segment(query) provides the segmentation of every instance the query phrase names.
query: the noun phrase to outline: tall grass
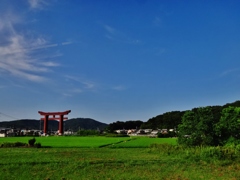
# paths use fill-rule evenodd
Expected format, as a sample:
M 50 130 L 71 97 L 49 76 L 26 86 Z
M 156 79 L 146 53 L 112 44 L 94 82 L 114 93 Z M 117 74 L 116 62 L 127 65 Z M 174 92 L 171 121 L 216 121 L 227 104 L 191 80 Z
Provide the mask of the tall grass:
M 240 150 L 239 146 L 223 146 L 212 147 L 204 146 L 190 147 L 175 145 L 168 144 L 164 143 L 166 144 L 154 144 L 150 145 L 150 147 L 149 151 L 155 151 L 164 156 L 167 155 L 176 156 L 174 157 L 179 157 L 184 160 L 194 161 L 196 162 L 200 161 L 211 162 L 221 162 L 219 161 L 226 162 L 240 162 Z
M 124 141 L 121 143 L 111 145 L 110 147 L 115 148 L 147 148 L 152 144 L 169 144 L 176 145 L 177 143 L 177 139 L 175 138 L 158 138 L 140 137 L 130 137 L 129 139 Z
M 146 179 L 159 180 L 183 180 L 190 179 L 197 180 L 199 179 L 238 180 L 240 176 L 240 164 L 238 163 L 225 164 L 224 167 L 222 164 L 202 161 L 194 162 L 191 158 L 186 159 L 186 153 L 184 147 L 178 147 L 177 153 L 173 155 L 174 149 L 178 146 L 167 145 L 161 144 L 163 145 L 153 145 L 149 148 L 64 148 L 41 148 L 37 149 L 29 148 L 0 148 L 0 162 L 1 168 L 0 175 L 1 179 L 16 180 L 14 179 L 23 180 L 28 179 L 41 180 L 48 179 L 52 180 L 55 179 L 76 180 L 74 179 L 93 180 L 97 179 L 100 180 L 110 179 L 119 180 L 125 179 L 136 180 L 134 179 L 142 180 Z M 191 153 L 191 149 L 189 149 L 188 155 Z M 167 154 L 169 150 L 171 154 Z

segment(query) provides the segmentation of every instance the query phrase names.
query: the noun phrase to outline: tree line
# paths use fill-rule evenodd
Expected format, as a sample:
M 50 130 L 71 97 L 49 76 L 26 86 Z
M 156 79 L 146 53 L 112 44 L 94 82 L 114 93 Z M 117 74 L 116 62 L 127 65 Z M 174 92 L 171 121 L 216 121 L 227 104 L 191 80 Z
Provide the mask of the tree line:
M 232 145 L 236 145 L 240 143 L 240 107 L 236 107 L 230 106 L 222 109 L 220 115 L 213 111 L 215 109 L 209 106 L 190 110 L 185 112 L 182 118 L 182 122 L 178 126 L 177 131 L 179 144 L 190 146 L 213 146 L 230 144 Z
M 235 102 L 226 104 L 222 106 L 210 106 L 194 108 L 192 110 L 182 111 L 174 111 L 165 113 L 149 119 L 147 122 L 139 121 L 141 120 L 133 121 L 127 121 L 125 122 L 119 121 L 112 123 L 107 126 L 107 130 L 110 132 L 113 132 L 118 129 L 176 129 L 178 137 L 179 144 L 192 145 L 224 145 L 231 142 L 235 143 L 239 143 L 240 134 L 240 100 Z

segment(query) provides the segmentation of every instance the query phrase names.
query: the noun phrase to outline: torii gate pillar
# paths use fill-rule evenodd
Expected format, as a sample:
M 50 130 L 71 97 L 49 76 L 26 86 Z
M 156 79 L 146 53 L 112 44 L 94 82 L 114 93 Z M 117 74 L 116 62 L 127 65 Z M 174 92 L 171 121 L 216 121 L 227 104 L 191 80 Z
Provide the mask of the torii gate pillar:
M 62 112 L 46 112 L 38 111 L 39 114 L 45 117 L 40 119 L 44 121 L 44 128 L 43 130 L 45 135 L 47 134 L 48 128 L 48 121 L 51 120 L 59 120 L 59 135 L 62 135 L 63 133 L 63 120 L 67 120 L 69 118 L 63 116 L 66 115 L 67 115 L 72 111 L 70 110 Z M 53 117 L 48 117 L 51 116 Z M 57 116 L 59 117 L 56 117 Z

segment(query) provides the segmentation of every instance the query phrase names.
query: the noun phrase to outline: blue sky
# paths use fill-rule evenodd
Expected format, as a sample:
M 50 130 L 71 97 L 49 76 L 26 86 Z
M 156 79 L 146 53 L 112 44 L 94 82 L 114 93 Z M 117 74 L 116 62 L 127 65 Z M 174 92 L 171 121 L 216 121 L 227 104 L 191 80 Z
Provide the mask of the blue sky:
M 211 105 L 221 105 L 239 100 L 240 92 L 240 1 L 198 1 L 118 0 L 68 0 L 0 0 L 0 7 L 0 121 L 6 121 L 25 118 L 40 119 L 39 110 L 45 112 L 72 110 L 68 117 L 72 118 L 79 117 L 92 118 L 105 123 L 109 123 L 117 121 L 138 120 L 147 121 L 148 119 L 168 111 L 183 110 L 191 109 L 195 107 Z

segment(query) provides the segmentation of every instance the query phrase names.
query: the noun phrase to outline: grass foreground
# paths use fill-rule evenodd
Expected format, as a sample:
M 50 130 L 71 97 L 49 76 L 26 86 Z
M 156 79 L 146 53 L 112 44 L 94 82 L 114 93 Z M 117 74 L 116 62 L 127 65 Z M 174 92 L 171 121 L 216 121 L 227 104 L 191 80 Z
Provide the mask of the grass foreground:
M 183 148 L 176 145 L 176 139 L 172 138 L 163 139 L 157 138 L 117 138 L 95 137 L 40 137 L 35 139 L 44 146 L 48 146 L 52 145 L 52 148 L 0 148 L 0 161 L 1 171 L 0 175 L 1 179 L 16 180 L 26 179 L 43 180 L 71 180 L 79 179 L 86 180 L 96 180 L 94 179 L 104 180 L 108 179 L 119 180 L 129 179 L 136 180 L 156 179 L 175 180 L 196 180 L 200 179 L 207 180 L 214 179 L 227 180 L 236 180 L 240 179 L 240 165 L 239 150 L 231 151 L 233 149 L 213 148 L 209 147 L 187 148 Z M 15 138 L 0 138 L 0 143 L 5 142 L 27 142 L 28 138 Z M 220 152 L 223 154 L 218 154 Z

